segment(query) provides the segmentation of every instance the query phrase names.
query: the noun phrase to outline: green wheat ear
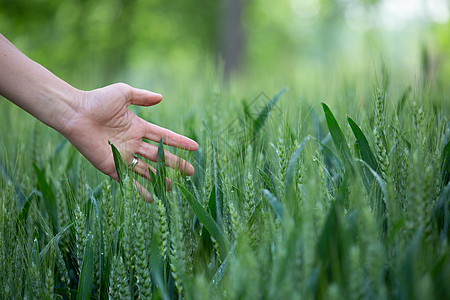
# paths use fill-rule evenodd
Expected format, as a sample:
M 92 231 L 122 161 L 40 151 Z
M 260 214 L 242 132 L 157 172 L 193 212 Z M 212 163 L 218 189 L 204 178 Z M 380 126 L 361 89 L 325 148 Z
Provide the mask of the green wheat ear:
M 136 224 L 135 231 L 136 229 L 135 243 L 135 247 L 134 251 L 136 256 L 136 271 L 137 283 L 139 294 L 142 299 L 150 299 L 152 294 L 151 289 L 150 264 L 149 266 L 148 256 L 149 258 L 146 248 L 146 240 L 145 242 L 146 235 L 144 229 L 143 221 L 138 217 L 139 219 Z
M 159 237 L 159 249 L 162 257 L 165 261 L 167 257 L 167 249 L 169 234 L 169 230 L 167 214 L 166 208 L 163 202 L 159 198 L 155 196 L 154 199 L 154 203 L 156 207 L 157 213 L 157 220 L 155 226 L 155 232 L 157 232 Z
M 375 110 L 375 125 L 374 129 L 375 143 L 375 153 L 378 163 L 380 167 L 381 176 L 386 182 L 389 166 L 389 160 L 386 148 L 387 146 L 385 140 L 385 108 L 384 110 L 385 96 L 384 91 L 378 88 L 376 93 Z
M 231 231 L 233 239 L 237 239 L 238 238 L 240 229 L 242 224 L 238 213 L 233 202 L 234 201 L 228 201 L 227 204 L 231 219 Z
M 118 254 L 113 257 L 112 262 L 112 267 L 110 276 L 109 295 L 109 299 L 130 299 L 131 295 L 130 293 L 129 280 L 126 268 L 122 256 Z
M 75 208 L 75 225 L 76 247 L 76 257 L 79 268 L 81 269 L 82 264 L 83 260 L 83 255 L 85 247 L 86 235 L 86 218 L 79 205 L 77 204 Z
M 171 224 L 170 231 L 170 252 L 169 250 L 170 266 L 172 271 L 172 275 L 175 280 L 175 284 L 180 296 L 183 292 L 183 280 L 182 280 L 185 275 L 186 265 L 186 254 L 184 250 L 183 223 L 180 208 L 176 194 L 172 193 L 169 198 L 170 210 L 171 214 L 170 223 Z
M 55 291 L 54 292 L 55 287 L 54 280 L 54 274 L 52 268 L 49 267 L 46 271 L 45 276 L 45 293 L 44 297 L 47 299 L 52 299 L 54 295 Z
M 256 205 L 255 196 L 255 192 L 254 188 L 255 182 L 254 182 L 252 173 L 249 171 L 244 181 L 245 187 L 244 209 L 244 222 L 249 222 L 250 218 L 252 215 L 255 209 L 255 203 Z
M 112 201 L 111 187 L 107 180 L 104 180 L 103 187 L 103 195 L 102 206 L 103 212 L 102 216 L 103 232 L 105 243 L 106 248 L 108 249 L 111 247 L 115 232 L 116 232 L 116 220 L 118 211 L 114 209 Z
M 280 173 L 280 178 L 281 182 L 285 182 L 287 166 L 288 162 L 286 147 L 284 140 L 280 137 L 277 144 L 277 148 L 276 151 L 278 155 L 278 161 Z

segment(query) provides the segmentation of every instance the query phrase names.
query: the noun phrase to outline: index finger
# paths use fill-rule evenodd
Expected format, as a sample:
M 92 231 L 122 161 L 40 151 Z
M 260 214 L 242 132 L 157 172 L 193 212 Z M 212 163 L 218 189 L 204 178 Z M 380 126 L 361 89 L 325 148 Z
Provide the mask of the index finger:
M 159 126 L 144 121 L 145 123 L 145 127 L 144 138 L 155 142 L 159 142 L 162 137 L 163 139 L 163 144 L 185 150 L 192 151 L 197 150 L 199 146 L 196 142 L 191 139 Z

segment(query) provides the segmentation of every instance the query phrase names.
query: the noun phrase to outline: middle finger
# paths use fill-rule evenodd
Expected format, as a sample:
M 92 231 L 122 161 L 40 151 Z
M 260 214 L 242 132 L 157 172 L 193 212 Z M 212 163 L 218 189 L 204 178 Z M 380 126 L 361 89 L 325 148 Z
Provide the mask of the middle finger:
M 189 176 L 193 175 L 194 169 L 192 165 L 170 152 L 164 149 L 165 157 L 165 165 L 174 169 L 179 170 Z M 137 154 L 153 162 L 157 162 L 158 146 L 144 142 L 142 141 L 141 146 L 138 150 Z

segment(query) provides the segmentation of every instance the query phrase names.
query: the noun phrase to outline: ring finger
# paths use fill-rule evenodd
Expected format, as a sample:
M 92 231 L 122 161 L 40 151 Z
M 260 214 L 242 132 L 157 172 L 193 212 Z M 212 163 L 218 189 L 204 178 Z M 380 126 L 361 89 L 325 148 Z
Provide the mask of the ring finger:
M 156 170 L 151 166 L 144 161 L 136 157 L 137 162 L 134 167 L 133 170 L 135 173 L 151 182 L 152 181 L 151 176 L 149 172 L 154 172 L 152 173 L 156 174 Z M 171 185 L 171 181 L 167 178 L 166 179 L 166 189 L 169 190 Z

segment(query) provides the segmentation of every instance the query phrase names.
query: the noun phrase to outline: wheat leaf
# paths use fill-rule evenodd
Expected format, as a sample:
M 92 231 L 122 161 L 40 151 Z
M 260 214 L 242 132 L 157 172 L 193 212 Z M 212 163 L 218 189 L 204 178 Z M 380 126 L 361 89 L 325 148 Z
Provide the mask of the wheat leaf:
M 182 185 L 178 184 L 180 190 L 196 215 L 198 219 L 219 244 L 221 250 L 221 254 L 224 259 L 228 252 L 229 246 L 229 242 L 222 231 L 218 225 L 214 220 L 207 212 L 196 198 L 187 190 Z
M 333 114 L 329 108 L 326 104 L 322 102 L 322 106 L 324 111 L 325 116 L 327 125 L 333 141 L 337 150 L 345 164 L 349 166 L 353 171 L 353 164 L 350 150 L 347 143 L 346 139 L 338 123 Z
M 78 286 L 77 299 L 90 299 L 92 290 L 94 270 L 94 262 L 93 251 L 92 238 L 92 234 L 88 234 L 86 241 L 83 259 Z

